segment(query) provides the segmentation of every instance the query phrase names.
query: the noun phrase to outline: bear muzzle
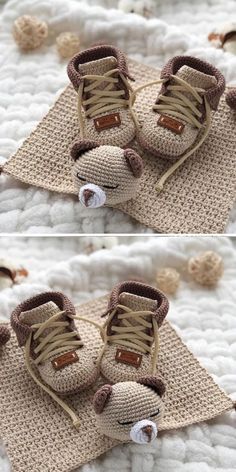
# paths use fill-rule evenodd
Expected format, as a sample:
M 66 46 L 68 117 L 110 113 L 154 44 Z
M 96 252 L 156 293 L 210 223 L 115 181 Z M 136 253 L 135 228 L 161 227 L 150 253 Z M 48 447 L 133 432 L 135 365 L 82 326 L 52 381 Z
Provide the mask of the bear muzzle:
M 90 183 L 88 183 L 80 188 L 79 195 L 79 199 L 82 204 L 83 205 L 88 208 L 96 208 L 100 207 L 104 205 L 106 200 L 106 195 L 103 189 L 97 185 Z
M 134 424 L 130 431 L 130 437 L 133 442 L 140 444 L 144 444 L 152 442 L 157 436 L 157 427 L 155 423 L 149 420 L 141 420 Z

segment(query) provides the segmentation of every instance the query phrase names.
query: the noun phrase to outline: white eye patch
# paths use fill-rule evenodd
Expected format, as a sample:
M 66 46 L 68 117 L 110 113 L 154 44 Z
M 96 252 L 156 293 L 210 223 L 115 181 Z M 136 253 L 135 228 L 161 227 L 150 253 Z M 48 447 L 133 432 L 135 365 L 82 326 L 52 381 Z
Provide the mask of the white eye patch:
M 90 208 L 96 208 L 100 207 L 104 205 L 106 200 L 106 195 L 102 188 L 94 184 L 90 183 L 88 183 L 80 188 L 79 195 L 79 199 L 80 201 L 85 207 Z
M 145 444 L 149 443 L 155 439 L 157 435 L 158 432 L 157 427 L 155 423 L 149 420 L 144 419 L 134 424 L 130 431 L 130 437 L 133 442 L 140 444 Z

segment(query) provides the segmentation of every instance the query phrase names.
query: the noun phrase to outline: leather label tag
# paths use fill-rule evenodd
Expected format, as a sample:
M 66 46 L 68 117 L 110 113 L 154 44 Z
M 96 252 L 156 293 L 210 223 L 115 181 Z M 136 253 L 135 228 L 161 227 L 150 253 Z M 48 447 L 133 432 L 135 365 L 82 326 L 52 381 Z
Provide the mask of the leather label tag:
M 78 361 L 80 359 L 75 351 L 70 351 L 72 352 L 68 352 L 52 360 L 51 362 L 55 370 L 59 370 L 64 367 L 68 365 Z
M 183 131 L 185 126 L 184 124 L 178 121 L 171 117 L 164 115 L 160 115 L 160 116 L 157 122 L 158 125 L 168 129 L 173 132 L 177 134 L 182 134 Z
M 131 365 L 137 368 L 140 366 L 142 359 L 142 355 L 129 351 L 121 349 L 117 349 L 115 359 L 118 363 L 122 363 L 126 364 Z
M 94 119 L 94 124 L 97 131 L 99 132 L 104 130 L 107 129 L 120 126 L 121 124 L 120 114 L 118 113 L 115 113 L 107 115 Z

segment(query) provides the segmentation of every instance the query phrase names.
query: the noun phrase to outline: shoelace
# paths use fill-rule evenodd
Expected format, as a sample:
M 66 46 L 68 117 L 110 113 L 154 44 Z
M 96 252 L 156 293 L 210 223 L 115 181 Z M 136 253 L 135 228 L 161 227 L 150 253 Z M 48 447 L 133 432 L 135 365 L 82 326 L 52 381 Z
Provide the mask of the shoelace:
M 82 110 L 82 105 L 84 108 L 84 116 L 90 118 L 94 117 L 102 113 L 120 108 L 124 108 L 128 107 L 136 127 L 138 127 L 138 121 L 135 113 L 132 108 L 135 98 L 135 94 L 128 81 L 122 73 L 116 68 L 104 73 L 102 76 L 98 75 L 84 75 L 78 90 L 78 114 L 81 138 L 85 138 L 84 122 Z M 124 90 L 115 90 L 114 87 L 119 81 L 119 77 L 120 77 L 129 91 L 129 99 L 124 98 L 125 92 Z M 89 92 L 91 96 L 87 99 L 83 101 L 83 94 Z M 97 88 L 103 83 L 107 83 L 103 89 Z M 88 85 L 85 84 L 89 81 Z
M 204 103 L 206 112 L 206 120 L 204 132 L 199 140 L 197 140 L 191 149 L 185 152 L 178 161 L 173 164 L 163 175 L 159 180 L 156 188 L 158 192 L 161 192 L 167 179 L 184 163 L 186 159 L 192 155 L 203 143 L 207 137 L 209 133 L 211 125 L 211 109 L 204 94 L 205 90 L 201 88 L 191 86 L 191 85 L 181 78 L 174 75 L 170 76 L 178 84 L 176 85 L 172 84 L 167 86 L 167 90 L 171 93 L 168 96 L 164 95 L 159 95 L 159 103 L 153 106 L 153 110 L 156 110 L 162 114 L 177 117 L 198 128 L 199 130 L 203 128 L 203 124 L 199 121 L 202 115 L 202 113 L 198 110 L 197 105 Z M 163 78 L 162 80 L 154 81 L 140 87 L 135 90 L 135 95 L 143 89 L 151 85 L 162 84 L 167 81 Z M 192 96 L 193 101 L 184 95 L 187 91 Z
M 32 325 L 33 330 L 27 340 L 25 347 L 25 361 L 27 369 L 29 373 L 37 385 L 50 395 L 53 400 L 56 401 L 71 418 L 74 426 L 78 429 L 80 426 L 80 421 L 77 415 L 59 396 L 41 381 L 35 373 L 31 363 L 30 352 L 31 344 L 33 340 L 38 341 L 38 345 L 35 349 L 35 353 L 39 354 L 33 362 L 36 366 L 41 362 L 43 362 L 55 355 L 77 349 L 83 346 L 83 341 L 76 339 L 77 331 L 70 332 L 66 331 L 69 325 L 69 321 L 59 321 L 59 319 L 64 312 L 59 312 L 54 315 L 44 322 Z M 84 317 L 79 316 L 75 316 L 71 319 L 75 319 L 91 323 L 101 331 L 101 328 L 99 324 Z M 50 332 L 44 337 L 43 333 L 50 328 Z
M 159 345 L 158 325 L 152 311 L 135 311 L 123 305 L 119 304 L 110 314 L 103 327 L 103 335 L 104 345 L 99 357 L 98 364 L 100 364 L 108 343 L 128 347 L 143 353 L 150 353 L 152 356 L 152 374 L 155 374 L 158 357 Z M 120 326 L 113 325 L 111 330 L 115 333 L 111 335 L 106 335 L 106 328 L 112 320 L 118 309 L 121 309 L 125 313 L 118 314 L 117 318 L 121 321 Z M 145 331 L 153 328 L 153 336 L 149 335 Z M 148 316 L 152 316 L 152 323 L 145 318 Z M 131 321 L 135 319 L 135 326 Z M 154 351 L 152 346 L 154 342 Z

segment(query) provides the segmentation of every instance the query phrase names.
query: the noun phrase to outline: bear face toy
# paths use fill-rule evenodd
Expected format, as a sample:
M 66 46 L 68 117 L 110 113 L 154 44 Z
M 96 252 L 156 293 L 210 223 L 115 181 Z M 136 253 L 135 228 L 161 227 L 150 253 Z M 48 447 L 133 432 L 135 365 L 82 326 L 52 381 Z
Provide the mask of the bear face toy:
M 122 441 L 126 441 L 131 440 L 139 444 L 149 443 L 156 438 L 158 431 L 158 425 L 163 417 L 164 411 L 164 404 L 161 397 L 164 395 L 165 387 L 162 379 L 155 376 L 142 377 L 137 381 L 132 381 L 120 382 L 113 385 L 104 385 L 97 391 L 94 397 L 94 407 L 99 428 L 103 434 L 115 439 Z
M 142 173 L 143 165 L 141 157 L 132 149 L 122 149 L 116 146 L 104 145 L 101 146 L 95 142 L 91 141 L 79 141 L 74 144 L 71 150 L 71 156 L 74 162 L 72 173 L 73 180 L 78 190 L 79 201 L 85 206 L 89 208 L 97 208 L 103 206 L 104 204 L 111 205 L 117 204 L 128 200 L 134 197 L 137 191 Z

